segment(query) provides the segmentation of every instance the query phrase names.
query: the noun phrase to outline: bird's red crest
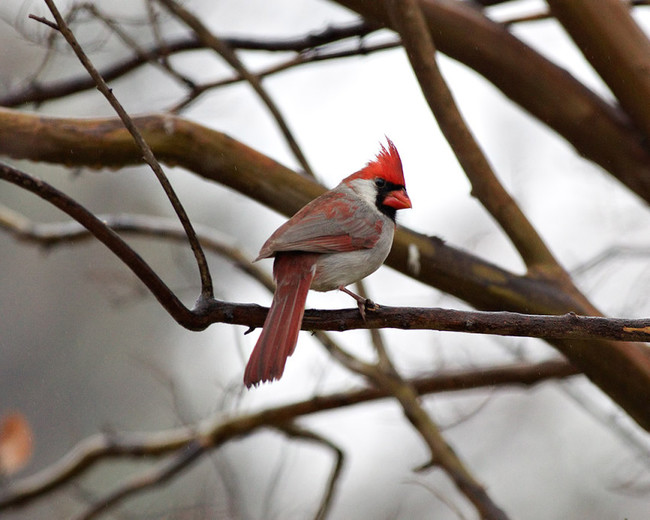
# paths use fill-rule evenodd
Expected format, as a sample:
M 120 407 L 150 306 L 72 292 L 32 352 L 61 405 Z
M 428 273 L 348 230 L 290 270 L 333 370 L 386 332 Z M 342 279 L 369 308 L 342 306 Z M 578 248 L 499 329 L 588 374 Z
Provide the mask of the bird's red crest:
M 345 180 L 350 180 L 355 178 L 366 179 L 372 179 L 376 177 L 381 177 L 388 181 L 400 186 L 405 185 L 402 164 L 398 151 L 393 142 L 387 137 L 387 148 L 381 143 L 381 149 L 377 155 L 375 160 L 370 161 L 364 168 L 353 174 Z

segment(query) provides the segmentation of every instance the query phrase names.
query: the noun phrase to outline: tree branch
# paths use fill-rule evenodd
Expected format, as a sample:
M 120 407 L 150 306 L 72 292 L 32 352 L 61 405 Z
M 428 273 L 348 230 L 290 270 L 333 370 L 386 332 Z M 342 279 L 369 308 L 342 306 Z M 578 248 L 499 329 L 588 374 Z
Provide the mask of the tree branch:
M 325 520 L 330 510 L 332 503 L 341 474 L 345 460 L 345 455 L 342 449 L 330 440 L 312 431 L 311 431 L 292 422 L 279 428 L 280 431 L 289 437 L 309 441 L 325 447 L 334 453 L 335 459 L 334 465 L 326 486 L 324 494 L 318 509 L 314 517 L 317 520 Z
M 569 74 L 520 41 L 502 25 L 492 21 L 468 3 L 448 0 L 419 0 L 430 34 L 434 37 L 439 50 L 473 69 L 492 83 L 508 97 L 572 144 L 580 155 L 592 160 L 617 178 L 646 201 L 650 203 L 650 153 L 643 143 L 643 137 L 633 128 L 627 115 L 608 104 Z M 391 27 L 390 18 L 383 2 L 369 2 L 365 0 L 337 0 L 338 3 L 353 10 L 368 19 Z
M 317 397 L 303 401 L 225 420 L 219 416 L 191 426 L 156 432 L 106 433 L 94 435 L 81 441 L 58 461 L 37 473 L 19 480 L 15 480 L 0 489 L 0 510 L 23 505 L 69 482 L 102 460 L 120 457 L 158 457 L 181 450 L 190 443 L 199 440 L 206 450 L 214 448 L 234 438 L 250 434 L 263 427 L 280 427 L 299 417 L 389 397 L 394 397 L 386 389 L 365 388 Z M 542 363 L 509 365 L 487 369 L 456 371 L 407 381 L 421 394 L 506 385 L 533 385 L 551 378 L 564 378 L 576 374 L 575 368 L 563 361 L 549 361 Z
M 386 4 L 392 20 L 392 24 L 398 32 L 424 95 L 441 130 L 465 172 L 472 186 L 472 193 L 496 220 L 515 246 L 529 271 L 537 271 L 558 277 L 562 275 L 566 279 L 565 273 L 548 248 L 519 207 L 499 182 L 492 168 L 462 117 L 452 94 L 437 65 L 435 44 L 429 32 L 418 3 L 414 0 L 388 0 Z
M 44 0 L 55 19 L 59 30 L 77 56 L 79 60 L 95 82 L 99 91 L 103 94 L 120 118 L 125 127 L 129 132 L 142 154 L 143 159 L 151 168 L 164 190 L 186 233 L 198 266 L 201 282 L 201 299 L 208 299 L 213 298 L 214 292 L 208 265 L 191 223 L 183 206 L 157 160 L 152 150 L 139 131 L 133 121 L 84 52 L 77 40 L 58 10 L 53 0 Z
M 223 37 L 221 41 L 234 50 L 278 52 L 294 52 L 302 55 L 295 65 L 300 65 L 326 59 L 332 59 L 370 53 L 375 49 L 383 50 L 387 44 L 360 47 L 353 51 L 338 52 L 332 51 L 324 53 L 322 49 L 316 49 L 341 40 L 354 37 L 361 38 L 376 31 L 377 27 L 363 20 L 349 25 L 329 27 L 321 31 L 286 39 L 264 39 L 229 37 Z M 135 56 L 118 61 L 102 69 L 100 73 L 107 83 L 126 75 L 149 63 L 158 63 L 173 55 L 185 52 L 205 49 L 204 44 L 193 35 L 177 38 L 144 48 L 138 49 Z M 91 77 L 82 76 L 49 81 L 44 84 L 33 81 L 25 87 L 0 95 L 0 106 L 15 107 L 30 103 L 38 104 L 57 99 L 94 88 L 95 84 Z M 261 78 L 272 72 L 263 72 L 254 74 Z M 53 23 L 38 17 L 34 18 L 45 23 Z M 240 76 L 232 81 L 244 81 Z M 389 48 L 393 48 L 397 45 L 392 43 Z
M 650 142 L 650 74 L 650 41 L 632 17 L 628 6 L 620 0 L 547 0 L 552 12 L 576 43 L 586 58 L 614 93 L 624 109 L 639 130 L 644 133 L 646 142 Z
M 205 451 L 205 447 L 196 441 L 191 441 L 181 449 L 176 450 L 171 460 L 165 461 L 153 468 L 144 471 L 120 482 L 117 488 L 106 496 L 93 502 L 90 508 L 76 518 L 76 520 L 91 520 L 110 510 L 129 497 L 148 489 L 154 488 L 178 476 L 181 471 L 196 461 Z

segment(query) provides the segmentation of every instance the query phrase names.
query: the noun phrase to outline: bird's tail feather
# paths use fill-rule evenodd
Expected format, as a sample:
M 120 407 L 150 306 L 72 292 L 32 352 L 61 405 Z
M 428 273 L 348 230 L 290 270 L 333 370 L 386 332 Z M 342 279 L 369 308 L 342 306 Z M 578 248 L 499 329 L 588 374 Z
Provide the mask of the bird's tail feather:
M 262 382 L 278 379 L 282 376 L 287 358 L 294 352 L 302 322 L 308 290 L 315 275 L 317 254 L 303 253 L 280 254 L 275 258 L 273 271 L 277 286 L 271 306 L 264 323 L 263 330 L 248 361 L 244 376 L 244 383 L 249 388 Z

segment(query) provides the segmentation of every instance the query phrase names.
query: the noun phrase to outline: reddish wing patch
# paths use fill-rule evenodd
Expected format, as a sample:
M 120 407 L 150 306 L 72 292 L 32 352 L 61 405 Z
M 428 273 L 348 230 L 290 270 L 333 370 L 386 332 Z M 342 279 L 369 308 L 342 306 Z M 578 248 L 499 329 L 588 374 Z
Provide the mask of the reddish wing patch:
M 369 249 L 375 245 L 380 235 L 383 225 L 372 208 L 359 204 L 359 200 L 354 195 L 338 191 L 330 191 L 319 197 L 304 207 L 274 233 L 262 247 L 258 259 L 269 257 L 280 251 L 299 251 L 319 253 L 347 252 L 362 249 Z M 352 212 L 349 208 L 356 208 Z

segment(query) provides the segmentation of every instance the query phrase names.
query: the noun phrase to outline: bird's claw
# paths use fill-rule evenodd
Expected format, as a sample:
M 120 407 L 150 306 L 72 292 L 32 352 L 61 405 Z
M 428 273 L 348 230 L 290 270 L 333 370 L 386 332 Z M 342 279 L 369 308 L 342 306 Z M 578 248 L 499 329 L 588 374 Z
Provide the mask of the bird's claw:
M 370 299 L 361 299 L 357 301 L 359 310 L 361 316 L 363 321 L 366 322 L 366 311 L 368 310 L 372 311 L 373 310 L 377 310 L 380 306 L 374 302 Z

